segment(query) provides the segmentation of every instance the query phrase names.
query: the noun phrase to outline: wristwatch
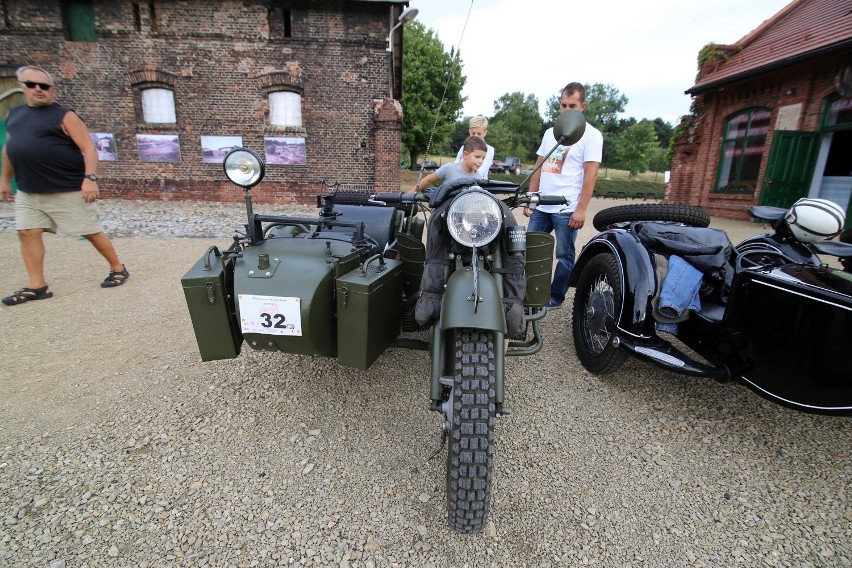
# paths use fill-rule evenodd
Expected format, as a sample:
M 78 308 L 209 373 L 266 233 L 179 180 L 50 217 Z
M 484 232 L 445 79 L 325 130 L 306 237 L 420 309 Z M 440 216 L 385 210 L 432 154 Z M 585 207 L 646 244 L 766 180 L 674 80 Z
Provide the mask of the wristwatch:
M 98 182 L 99 180 L 98 176 L 95 174 L 85 174 L 83 177 L 95 182 Z

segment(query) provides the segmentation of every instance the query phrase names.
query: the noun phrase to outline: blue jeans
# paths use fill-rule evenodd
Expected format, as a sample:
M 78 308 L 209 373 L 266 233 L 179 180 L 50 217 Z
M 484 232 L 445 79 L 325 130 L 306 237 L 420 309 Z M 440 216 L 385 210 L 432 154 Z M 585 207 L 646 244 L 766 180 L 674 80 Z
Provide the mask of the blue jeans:
M 550 297 L 552 302 L 560 305 L 564 302 L 568 288 L 568 280 L 576 258 L 575 245 L 577 231 L 569 227 L 569 223 L 572 213 L 545 213 L 535 208 L 528 224 L 528 231 L 534 231 L 550 233 L 555 231 L 556 243 L 556 257 L 557 263 L 552 281 Z

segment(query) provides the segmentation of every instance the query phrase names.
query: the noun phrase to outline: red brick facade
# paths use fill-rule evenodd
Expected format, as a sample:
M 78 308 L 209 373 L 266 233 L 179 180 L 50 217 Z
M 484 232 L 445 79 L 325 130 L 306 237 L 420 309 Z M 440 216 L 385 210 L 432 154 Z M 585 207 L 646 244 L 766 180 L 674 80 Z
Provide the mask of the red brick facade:
M 685 117 L 672 157 L 671 174 L 667 200 L 698 205 L 706 209 L 710 214 L 731 218 L 748 219 L 747 207 L 758 203 L 773 134 L 780 108 L 801 103 L 801 113 L 795 130 L 815 132 L 820 130 L 822 114 L 829 98 L 837 93 L 836 78 L 847 59 L 840 54 L 817 61 L 794 65 L 719 89 L 700 94 L 695 97 L 696 114 Z M 755 194 L 717 193 L 713 191 L 717 180 L 722 141 L 728 118 L 739 112 L 754 107 L 765 107 L 771 109 L 770 127 Z
M 852 209 L 852 75 L 852 20 L 849 16 L 849 2 L 833 0 L 794 0 L 733 45 L 708 44 L 698 55 L 702 67 L 694 85 L 686 92 L 694 96 L 693 115 L 684 118 L 675 133 L 668 199 L 702 206 L 714 215 L 746 219 L 749 206 L 763 203 L 786 208 L 801 196 L 828 198 L 847 210 Z
M 140 199 L 240 200 L 243 192 L 225 180 L 221 164 L 203 163 L 200 136 L 241 136 L 244 145 L 264 156 L 264 135 L 305 137 L 306 165 L 267 165 L 266 181 L 255 188 L 253 196 L 257 202 L 313 202 L 314 195 L 323 191 L 322 180 L 372 186 L 378 191 L 397 191 L 400 186 L 401 106 L 387 97 L 390 83 L 389 54 L 385 51 L 387 34 L 405 2 L 358 2 L 349 0 L 297 2 L 207 0 L 165 1 L 93 0 L 97 42 L 67 41 L 60 0 L 0 0 L 0 78 L 12 78 L 17 67 L 26 64 L 40 65 L 51 71 L 58 86 L 58 101 L 77 110 L 92 131 L 114 133 L 119 160 L 100 162 L 101 188 L 110 197 Z M 270 126 L 267 94 L 281 90 L 297 92 L 302 99 L 302 129 Z M 181 161 L 174 163 L 140 162 L 136 134 L 163 134 L 179 136 Z M 173 92 L 177 124 L 144 124 L 140 92 L 147 87 L 165 88 Z M 282 9 L 286 12 L 287 29 L 278 24 Z

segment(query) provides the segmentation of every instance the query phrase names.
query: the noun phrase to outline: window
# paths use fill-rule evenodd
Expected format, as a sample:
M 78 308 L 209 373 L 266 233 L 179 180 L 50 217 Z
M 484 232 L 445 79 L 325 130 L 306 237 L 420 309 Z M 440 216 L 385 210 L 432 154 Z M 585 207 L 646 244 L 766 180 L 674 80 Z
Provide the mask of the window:
M 268 96 L 269 106 L 269 117 L 270 125 L 291 128 L 302 128 L 301 103 L 301 97 L 298 93 L 290 91 L 270 92 Z
M 825 116 L 824 123 L 824 127 L 837 127 L 842 126 L 847 128 L 852 126 L 852 97 L 846 97 L 837 99 L 830 103 Z
M 61 5 L 65 31 L 65 37 L 67 41 L 82 42 L 95 42 L 97 39 L 95 28 L 95 18 L 92 4 L 92 0 L 64 0 Z
M 149 88 L 142 91 L 142 106 L 144 121 L 147 123 L 176 123 L 176 117 L 173 91 L 162 88 Z
M 279 2 L 273 2 L 269 9 L 269 23 L 270 37 L 274 39 L 288 38 L 292 37 L 292 31 L 291 14 L 290 10 L 286 8 Z
M 756 190 L 759 171 L 766 146 L 766 136 L 769 130 L 771 111 L 767 109 L 753 109 L 739 113 L 728 120 L 722 145 L 718 180 L 714 191 L 721 193 L 752 193 Z

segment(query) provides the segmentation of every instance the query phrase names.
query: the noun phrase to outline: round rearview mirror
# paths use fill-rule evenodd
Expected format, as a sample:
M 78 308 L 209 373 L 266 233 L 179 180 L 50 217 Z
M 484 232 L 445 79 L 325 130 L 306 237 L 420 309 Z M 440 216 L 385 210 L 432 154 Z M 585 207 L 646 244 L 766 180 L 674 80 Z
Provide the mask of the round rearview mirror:
M 223 162 L 225 172 L 229 180 L 242 187 L 247 188 L 254 186 L 262 180 L 265 172 L 265 166 L 263 161 L 258 154 L 247 148 L 236 148 L 228 153 L 225 157 Z
M 586 126 L 586 122 L 582 112 L 573 109 L 569 109 L 560 113 L 554 124 L 553 130 L 554 136 L 559 144 L 564 145 L 572 145 L 578 142 L 582 137 L 585 131 Z

